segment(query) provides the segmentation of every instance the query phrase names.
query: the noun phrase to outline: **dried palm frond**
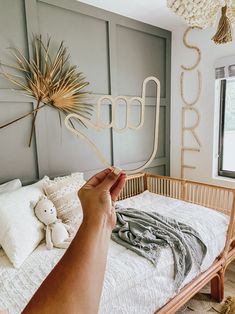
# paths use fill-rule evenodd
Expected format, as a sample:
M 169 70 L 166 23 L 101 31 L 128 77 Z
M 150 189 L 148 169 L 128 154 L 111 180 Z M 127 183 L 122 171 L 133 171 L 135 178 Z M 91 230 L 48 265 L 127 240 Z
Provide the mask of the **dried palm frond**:
M 4 77 L 22 90 L 25 95 L 33 97 L 37 100 L 37 104 L 36 109 L 19 118 L 0 126 L 0 129 L 5 127 L 33 113 L 32 127 L 30 136 L 29 147 L 31 144 L 33 132 L 38 111 L 45 105 L 51 106 L 58 111 L 67 115 L 71 113 L 76 113 L 83 117 L 89 118 L 92 111 L 92 106 L 86 103 L 88 93 L 83 90 L 89 83 L 85 81 L 85 78 L 82 73 L 77 71 L 77 67 L 68 65 L 69 56 L 62 40 L 54 57 L 52 57 L 50 51 L 51 41 L 49 37 L 44 45 L 41 34 L 40 36 L 34 36 L 32 44 L 33 55 L 31 59 L 27 59 L 17 48 L 9 48 L 15 60 L 16 65 L 10 65 L 1 63 L 1 67 L 7 67 L 18 70 L 21 74 L 21 76 L 7 72 L 3 69 L 1 73 Z M 78 121 L 82 123 L 82 121 L 78 119 Z

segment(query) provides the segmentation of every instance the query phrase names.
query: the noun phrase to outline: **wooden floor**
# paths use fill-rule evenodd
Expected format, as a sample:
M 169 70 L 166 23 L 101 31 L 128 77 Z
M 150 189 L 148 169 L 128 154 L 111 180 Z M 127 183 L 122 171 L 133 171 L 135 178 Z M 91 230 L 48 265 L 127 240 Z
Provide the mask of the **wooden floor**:
M 191 314 L 195 313 L 199 314 L 208 313 L 220 313 L 220 308 L 221 308 L 220 304 L 217 303 L 212 300 L 211 301 L 210 295 L 209 293 L 210 289 L 209 285 L 204 288 L 187 303 L 181 310 L 176 313 L 181 314 L 186 314 L 191 313 Z M 229 296 L 235 297 L 235 260 L 234 262 L 230 264 L 226 271 L 225 276 L 225 298 Z

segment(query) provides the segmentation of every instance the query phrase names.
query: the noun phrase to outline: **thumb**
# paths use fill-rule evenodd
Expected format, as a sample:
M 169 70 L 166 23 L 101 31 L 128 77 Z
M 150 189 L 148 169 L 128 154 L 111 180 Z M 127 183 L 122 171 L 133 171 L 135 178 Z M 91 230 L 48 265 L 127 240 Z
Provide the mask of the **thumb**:
M 102 183 L 100 183 L 99 187 L 105 190 L 110 190 L 112 187 L 116 182 L 120 175 L 121 174 L 115 174 L 113 171 L 109 173 L 105 178 Z

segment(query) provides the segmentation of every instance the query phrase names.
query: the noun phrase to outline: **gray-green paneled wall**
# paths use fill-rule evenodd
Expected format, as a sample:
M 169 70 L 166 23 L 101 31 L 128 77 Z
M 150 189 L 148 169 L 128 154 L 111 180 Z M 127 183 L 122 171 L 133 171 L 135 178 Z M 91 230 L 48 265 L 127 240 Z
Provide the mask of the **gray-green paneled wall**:
M 147 171 L 165 175 L 169 174 L 170 116 L 170 84 L 171 32 L 139 22 L 93 7 L 71 0 L 0 0 L 0 59 L 8 63 L 12 62 L 5 48 L 12 46 L 19 48 L 23 53 L 30 56 L 32 34 L 41 34 L 46 38 L 47 34 L 51 36 L 53 43 L 58 44 L 63 39 L 71 55 L 71 63 L 77 65 L 90 83 L 88 90 L 95 94 L 94 99 L 107 94 L 117 95 L 140 96 L 143 79 L 151 75 L 157 76 L 161 82 L 160 134 L 158 154 Z M 60 126 L 57 112 L 50 108 L 43 109 L 38 116 L 35 135 L 32 146 L 28 148 L 28 140 L 32 117 L 27 118 L 0 131 L 0 183 L 16 177 L 21 178 L 25 183 L 37 180 L 45 175 L 54 176 L 61 175 L 77 171 L 84 171 L 87 177 L 103 167 L 91 149 L 85 143 L 68 132 L 65 128 Z M 110 162 L 122 168 L 134 168 L 143 163 L 151 153 L 153 137 L 155 88 L 150 83 L 147 90 L 147 102 L 145 123 L 143 128 L 137 132 L 129 131 L 121 135 L 110 131 L 96 132 L 92 130 L 85 131 L 102 150 Z M 0 125 L 15 118 L 31 110 L 36 105 L 33 100 L 24 96 L 20 92 L 12 91 L 12 85 L 0 76 Z M 102 121 L 110 121 L 110 103 L 102 105 Z M 133 123 L 138 123 L 139 115 L 139 107 L 137 103 L 131 108 L 131 118 Z M 120 103 L 118 110 L 118 124 L 122 126 L 125 113 L 125 105 Z

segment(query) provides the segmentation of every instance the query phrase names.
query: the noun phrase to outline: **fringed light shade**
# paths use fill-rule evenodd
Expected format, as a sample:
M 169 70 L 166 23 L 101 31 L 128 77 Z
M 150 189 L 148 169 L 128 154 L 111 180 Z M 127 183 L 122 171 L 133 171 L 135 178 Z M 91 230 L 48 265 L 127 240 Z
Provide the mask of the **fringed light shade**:
M 204 29 L 211 26 L 214 26 L 217 21 L 218 17 L 220 17 L 218 24 L 218 28 L 216 33 L 212 39 L 216 44 L 222 44 L 227 43 L 232 41 L 232 27 L 235 23 L 235 0 L 167 0 L 167 4 L 170 9 L 175 13 L 183 18 L 186 23 L 190 26 L 195 27 L 199 27 Z

